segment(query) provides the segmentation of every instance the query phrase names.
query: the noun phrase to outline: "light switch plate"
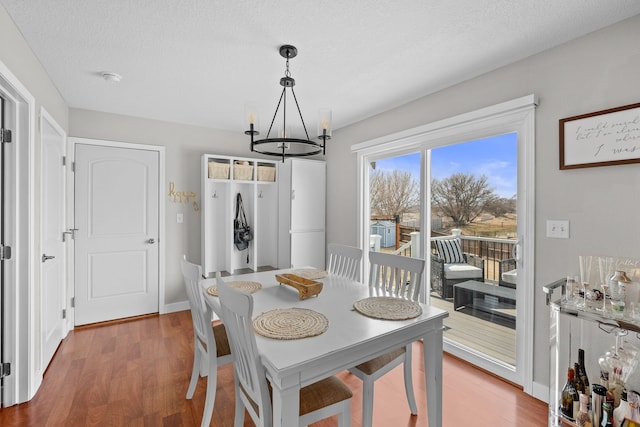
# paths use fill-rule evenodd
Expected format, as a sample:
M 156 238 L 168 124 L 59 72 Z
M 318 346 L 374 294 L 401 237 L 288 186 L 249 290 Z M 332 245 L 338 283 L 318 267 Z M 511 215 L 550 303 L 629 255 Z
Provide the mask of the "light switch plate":
M 183 223 L 183 215 L 182 213 L 178 213 L 177 216 L 177 223 Z
M 546 236 L 550 238 L 558 238 L 569 239 L 569 220 L 546 220 Z

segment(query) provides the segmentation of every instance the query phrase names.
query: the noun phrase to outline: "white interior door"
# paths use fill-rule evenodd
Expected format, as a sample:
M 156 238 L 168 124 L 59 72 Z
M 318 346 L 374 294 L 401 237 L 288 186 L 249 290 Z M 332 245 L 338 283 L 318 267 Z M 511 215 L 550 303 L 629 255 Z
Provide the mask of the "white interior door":
M 75 323 L 79 325 L 158 312 L 159 270 L 159 179 L 160 157 L 157 151 L 82 144 L 76 144 L 75 201 L 76 238 L 75 243 L 75 296 L 76 300 Z
M 42 370 L 46 369 L 64 335 L 64 314 L 66 295 L 66 268 L 67 264 L 65 247 L 63 240 L 63 233 L 66 229 L 65 213 L 66 195 L 65 168 L 63 160 L 66 154 L 66 138 L 64 132 L 47 114 L 42 114 L 41 129 L 41 194 L 40 198 L 42 210 L 41 223 L 41 240 L 41 316 Z
M 5 183 L 4 173 L 5 167 L 4 143 L 0 143 L 0 250 L 4 250 L 5 240 L 5 191 L 4 187 Z M 5 359 L 4 348 L 5 335 L 3 322 L 5 310 L 4 302 L 5 284 L 5 270 L 4 266 L 5 262 L 4 257 L 0 255 L 0 310 L 3 314 L 0 318 L 0 363 L 4 363 Z M 4 98 L 0 95 L 0 129 L 4 129 L 5 125 L 4 112 Z M 0 406 L 4 405 L 4 379 L 0 373 Z

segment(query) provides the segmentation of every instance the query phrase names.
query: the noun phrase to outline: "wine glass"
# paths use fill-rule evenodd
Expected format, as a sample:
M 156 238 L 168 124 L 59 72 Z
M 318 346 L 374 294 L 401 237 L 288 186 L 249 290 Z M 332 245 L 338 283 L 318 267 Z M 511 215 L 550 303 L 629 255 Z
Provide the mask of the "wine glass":
M 603 294 L 602 299 L 603 303 L 601 308 L 596 309 L 606 315 L 609 310 L 607 309 L 606 300 L 607 295 L 610 291 L 608 282 L 608 278 L 613 265 L 613 259 L 609 257 L 599 257 L 598 259 L 600 279 L 601 286 Z
M 579 297 L 579 287 L 578 283 L 579 281 L 578 276 L 572 276 L 568 275 L 566 280 L 565 299 L 565 303 L 570 306 L 575 306 L 576 301 Z
M 583 289 L 583 301 L 580 306 L 585 310 L 588 308 L 587 301 L 587 292 L 589 285 L 591 277 L 591 268 L 593 256 L 579 256 L 580 276 L 581 281 L 581 285 Z

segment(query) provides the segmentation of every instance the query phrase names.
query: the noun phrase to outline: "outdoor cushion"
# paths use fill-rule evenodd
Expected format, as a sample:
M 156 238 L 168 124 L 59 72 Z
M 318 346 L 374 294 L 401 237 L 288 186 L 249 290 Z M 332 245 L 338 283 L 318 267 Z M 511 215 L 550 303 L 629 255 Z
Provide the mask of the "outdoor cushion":
M 483 273 L 482 269 L 471 265 L 462 263 L 463 264 L 457 263 L 459 264 L 444 264 L 444 273 L 445 279 L 482 279 Z
M 454 263 L 464 263 L 465 261 L 463 253 L 461 247 L 460 240 L 456 238 L 455 239 L 437 240 L 435 242 L 439 257 L 443 259 L 445 264 Z

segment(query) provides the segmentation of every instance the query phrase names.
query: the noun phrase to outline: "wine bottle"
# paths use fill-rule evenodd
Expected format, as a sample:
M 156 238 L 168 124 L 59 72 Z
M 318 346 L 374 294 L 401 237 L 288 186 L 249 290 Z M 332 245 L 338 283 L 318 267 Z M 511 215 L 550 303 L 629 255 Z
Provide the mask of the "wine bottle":
M 612 405 L 608 402 L 604 402 L 603 405 L 602 409 L 603 417 L 601 425 L 601 427 L 613 427 L 613 412 Z
M 575 372 L 573 368 L 568 368 L 567 378 L 567 382 L 563 388 L 561 395 L 561 411 L 564 416 L 572 420 L 574 419 L 574 404 L 579 404 L 579 397 L 575 387 Z M 575 413 L 576 415 L 578 411 L 576 409 Z
M 574 363 L 574 367 L 575 377 L 574 382 L 578 395 L 586 393 L 584 383 L 582 379 L 581 375 L 579 375 L 580 369 L 579 363 Z
M 624 389 L 621 394 L 621 398 L 619 406 L 613 410 L 614 427 L 621 427 L 622 422 L 626 418 L 630 418 L 631 414 L 630 409 L 631 409 L 627 401 L 627 393 Z
M 588 408 L 589 396 L 580 393 L 579 398 L 580 404 L 580 408 L 575 418 L 576 424 L 580 427 L 592 427 L 591 417 L 588 412 Z
M 587 396 L 591 396 L 590 389 L 590 385 L 588 377 L 586 372 L 586 368 L 584 360 L 584 350 L 579 348 L 578 353 L 578 358 L 579 370 L 577 374 L 580 378 L 584 386 L 585 391 L 584 392 Z

